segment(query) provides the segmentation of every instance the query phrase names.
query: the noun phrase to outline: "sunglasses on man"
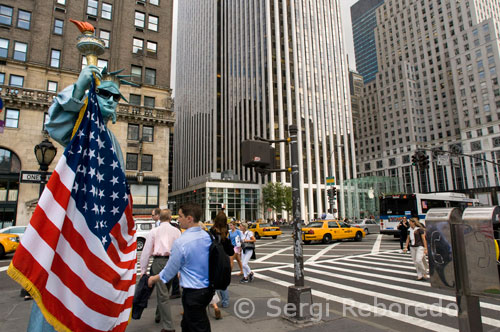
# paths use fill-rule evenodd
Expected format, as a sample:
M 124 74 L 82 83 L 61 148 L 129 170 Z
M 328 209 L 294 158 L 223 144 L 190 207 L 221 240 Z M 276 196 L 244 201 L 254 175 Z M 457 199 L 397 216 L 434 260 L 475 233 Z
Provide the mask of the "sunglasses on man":
M 102 89 L 96 89 L 96 91 L 97 95 L 98 95 L 104 99 L 108 100 L 112 95 L 114 101 L 118 103 L 120 101 L 121 97 L 121 95 L 119 94 L 115 94 L 109 91 Z

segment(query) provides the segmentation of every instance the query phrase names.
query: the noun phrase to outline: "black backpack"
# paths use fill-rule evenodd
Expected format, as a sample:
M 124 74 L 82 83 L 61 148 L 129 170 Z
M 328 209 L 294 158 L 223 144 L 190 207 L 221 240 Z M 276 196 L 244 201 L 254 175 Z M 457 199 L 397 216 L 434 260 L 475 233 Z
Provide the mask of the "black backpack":
M 229 285 L 231 281 L 231 269 L 229 256 L 226 253 L 218 235 L 215 236 L 208 232 L 211 238 L 212 242 L 209 249 L 209 282 L 211 287 L 218 290 L 226 290 Z

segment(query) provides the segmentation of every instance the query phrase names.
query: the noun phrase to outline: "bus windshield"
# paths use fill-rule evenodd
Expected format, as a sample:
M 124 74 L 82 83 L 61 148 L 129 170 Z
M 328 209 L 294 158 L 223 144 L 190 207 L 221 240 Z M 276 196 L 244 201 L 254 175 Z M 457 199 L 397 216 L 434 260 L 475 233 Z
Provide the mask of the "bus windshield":
M 418 213 L 416 203 L 416 197 L 414 196 L 400 195 L 402 196 L 391 196 L 385 197 L 380 200 L 380 215 L 400 215 L 405 216 L 409 210 L 411 215 L 417 215 Z

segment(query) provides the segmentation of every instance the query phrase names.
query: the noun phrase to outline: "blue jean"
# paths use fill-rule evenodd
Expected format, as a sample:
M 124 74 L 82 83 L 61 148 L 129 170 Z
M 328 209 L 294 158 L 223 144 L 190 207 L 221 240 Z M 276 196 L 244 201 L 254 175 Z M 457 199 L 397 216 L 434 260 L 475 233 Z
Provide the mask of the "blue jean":
M 228 307 L 229 305 L 229 294 L 227 289 L 225 290 L 217 290 L 218 293 L 220 298 L 221 298 L 221 303 L 222 307 Z

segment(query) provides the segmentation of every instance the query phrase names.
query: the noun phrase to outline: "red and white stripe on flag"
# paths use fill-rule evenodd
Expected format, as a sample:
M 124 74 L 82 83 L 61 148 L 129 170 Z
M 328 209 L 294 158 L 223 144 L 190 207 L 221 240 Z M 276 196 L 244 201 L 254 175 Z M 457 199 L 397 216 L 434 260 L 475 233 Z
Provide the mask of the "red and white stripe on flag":
M 116 165 L 116 155 L 111 146 L 111 141 L 105 130 L 100 113 L 93 108 L 81 125 L 81 135 L 74 138 L 60 159 L 40 199 L 30 222 L 8 270 L 8 274 L 25 288 L 33 297 L 47 321 L 58 331 L 124 331 L 130 319 L 136 280 L 136 243 L 134 221 L 132 217 L 132 201 L 123 171 Z M 97 103 L 94 95 L 89 97 L 95 108 Z M 97 157 L 101 160 L 95 165 Z

